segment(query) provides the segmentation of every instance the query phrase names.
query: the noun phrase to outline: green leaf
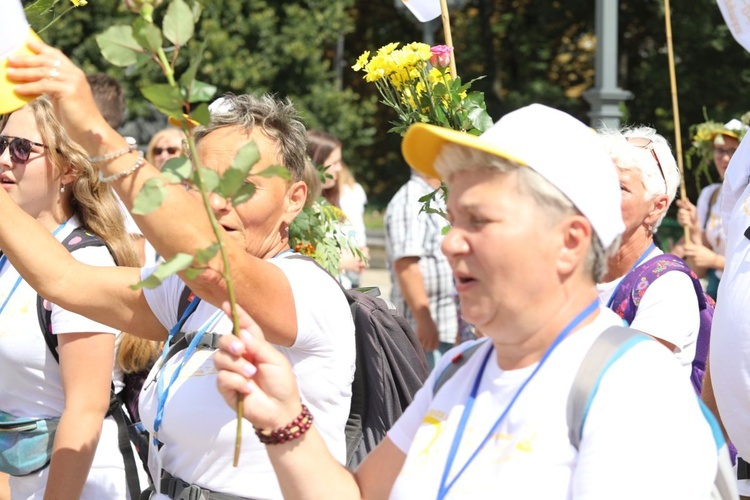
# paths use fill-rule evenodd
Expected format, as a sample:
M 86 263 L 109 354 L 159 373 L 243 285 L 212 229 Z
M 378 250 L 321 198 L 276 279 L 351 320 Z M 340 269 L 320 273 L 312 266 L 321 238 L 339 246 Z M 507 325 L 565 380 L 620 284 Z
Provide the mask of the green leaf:
M 218 173 L 213 170 L 203 167 L 201 167 L 200 172 L 204 187 L 206 192 L 216 192 L 216 191 L 220 184 L 221 179 Z M 198 174 L 197 170 L 194 174 L 194 178 L 193 182 L 195 185 L 199 185 L 196 177 Z
M 133 23 L 133 37 L 140 46 L 151 52 L 157 52 L 162 46 L 162 35 L 160 29 L 152 23 L 147 22 L 144 18 L 138 17 Z
M 58 0 L 38 0 L 33 3 L 24 7 L 24 14 L 31 27 L 36 31 L 41 29 L 49 22 L 44 18 L 49 18 L 53 13 L 53 8 Z
M 187 71 L 181 75 L 180 82 L 183 87 L 190 88 L 192 84 L 196 77 L 197 71 L 201 64 L 205 50 L 206 45 L 207 41 L 204 39 L 200 46 L 193 59 L 192 59 Z
M 229 169 L 235 169 L 240 171 L 243 175 L 243 179 L 249 175 L 250 171 L 260 158 L 259 150 L 257 145 L 253 140 L 250 143 L 246 144 L 239 149 Z
M 191 113 L 191 118 L 199 123 L 204 126 L 209 124 L 210 120 L 210 112 L 208 106 L 208 104 L 204 102 L 195 108 Z
M 185 270 L 185 278 L 189 280 L 192 280 L 197 278 L 205 269 L 203 268 L 196 268 L 192 267 Z
M 152 178 L 145 182 L 134 201 L 132 213 L 139 215 L 146 215 L 159 208 L 166 196 L 166 189 L 164 182 L 161 178 Z
M 217 91 L 217 87 L 207 83 L 196 80 L 194 80 L 190 86 L 186 89 L 187 99 L 189 103 L 202 102 L 210 101 Z
M 181 46 L 186 44 L 194 34 L 194 13 L 184 0 L 172 0 L 169 5 L 163 21 L 163 28 L 164 36 L 176 46 Z
M 288 169 L 282 165 L 272 165 L 261 171 L 256 174 L 260 176 L 268 178 L 273 177 L 280 177 L 285 180 L 291 180 L 291 175 Z
M 145 288 L 150 289 L 158 287 L 164 280 L 173 275 L 190 267 L 194 261 L 191 255 L 183 253 L 179 253 L 160 266 L 148 277 L 142 281 L 130 287 L 133 289 Z
M 109 28 L 102 33 L 96 36 L 96 40 L 103 56 L 107 61 L 116 66 L 125 67 L 137 63 L 137 54 L 144 51 L 133 36 L 132 26 L 118 25 Z
M 260 159 L 260 154 L 256 143 L 252 141 L 239 149 L 229 169 L 224 172 L 219 187 L 219 192 L 226 198 L 232 198 L 245 183 L 247 177 L 253 166 Z
M 212 243 L 209 247 L 197 251 L 195 255 L 195 261 L 201 264 L 206 264 L 218 253 L 219 247 L 217 243 Z
M 479 92 L 470 92 L 464 102 L 464 105 L 467 110 L 467 117 L 474 128 L 481 132 L 487 130 L 493 123 L 491 118 L 486 111 L 483 93 Z
M 232 198 L 242 186 L 244 184 L 246 177 L 240 169 L 228 168 L 222 176 L 219 187 L 219 193 L 226 198 Z
M 254 194 L 256 190 L 255 184 L 251 183 L 247 183 L 240 187 L 237 191 L 231 200 L 232 205 L 236 206 L 249 200 Z
M 183 102 L 181 93 L 178 89 L 168 84 L 157 84 L 141 89 L 141 91 L 145 98 L 153 104 L 162 112 L 168 115 L 182 117 L 182 106 Z
M 201 3 L 195 2 L 193 5 L 192 9 L 194 24 L 196 24 L 199 20 L 203 10 L 203 7 Z
M 162 167 L 161 172 L 171 183 L 180 183 L 190 178 L 192 171 L 192 165 L 189 159 L 184 156 L 174 158 L 170 158 Z

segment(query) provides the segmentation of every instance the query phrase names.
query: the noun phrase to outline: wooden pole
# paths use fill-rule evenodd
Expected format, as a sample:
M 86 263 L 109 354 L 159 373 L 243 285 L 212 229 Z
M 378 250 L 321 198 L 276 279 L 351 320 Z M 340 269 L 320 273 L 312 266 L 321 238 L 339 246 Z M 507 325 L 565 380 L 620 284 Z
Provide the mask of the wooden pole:
M 683 160 L 680 121 L 674 57 L 674 53 L 672 39 L 670 0 L 664 0 L 665 10 L 665 19 L 668 55 L 668 61 L 673 112 L 673 116 L 675 131 L 675 151 L 678 167 L 680 174 L 680 199 L 687 200 Z M 690 242 L 690 229 L 685 225 L 684 230 L 686 244 Z
M 450 23 L 449 10 L 448 12 L 447 0 L 440 0 L 442 21 L 444 33 L 445 42 L 447 46 L 453 47 Z M 450 56 L 450 72 L 453 79 L 457 79 L 457 73 L 455 59 L 455 49 Z

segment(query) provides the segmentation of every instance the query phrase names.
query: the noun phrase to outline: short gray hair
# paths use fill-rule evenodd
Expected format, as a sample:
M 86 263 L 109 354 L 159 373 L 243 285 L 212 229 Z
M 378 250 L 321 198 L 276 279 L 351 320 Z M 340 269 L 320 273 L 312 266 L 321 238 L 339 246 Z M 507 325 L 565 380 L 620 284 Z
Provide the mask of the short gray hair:
M 540 207 L 548 217 L 546 223 L 554 224 L 566 217 L 581 214 L 571 201 L 557 188 L 531 168 L 524 167 L 514 162 L 489 153 L 458 145 L 448 144 L 443 147 L 435 162 L 435 168 L 444 179 L 448 179 L 462 172 L 484 170 L 499 172 L 504 174 L 514 172 L 518 174 L 519 188 L 522 193 L 531 197 Z M 619 236 L 606 251 L 597 234 L 592 231 L 591 243 L 584 262 L 585 269 L 596 283 L 601 281 L 607 270 L 607 260 L 619 247 Z
M 258 126 L 262 132 L 276 143 L 279 156 L 283 164 L 290 172 L 294 181 L 302 180 L 304 175 L 306 158 L 306 146 L 305 127 L 300 120 L 298 113 L 289 99 L 281 100 L 269 94 L 264 94 L 259 97 L 247 94 L 242 95 L 226 94 L 218 111 L 211 114 L 211 120 L 207 126 L 196 129 L 195 138 L 197 143 L 213 131 L 227 127 L 239 127 L 248 132 Z

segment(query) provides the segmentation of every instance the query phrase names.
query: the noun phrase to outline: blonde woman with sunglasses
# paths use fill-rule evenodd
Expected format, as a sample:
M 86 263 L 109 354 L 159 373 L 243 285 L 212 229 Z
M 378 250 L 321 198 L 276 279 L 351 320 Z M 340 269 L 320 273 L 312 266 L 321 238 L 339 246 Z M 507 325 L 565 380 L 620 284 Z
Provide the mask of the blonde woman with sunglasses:
M 170 159 L 178 157 L 183 155 L 183 143 L 185 140 L 185 135 L 181 130 L 173 127 L 168 127 L 157 132 L 151 139 L 148 145 L 147 152 L 147 158 L 149 162 L 159 169 Z
M 38 311 L 38 294 L 22 277 L 5 255 L 0 260 L 0 422 L 44 419 L 57 430 L 50 438 L 53 443 L 50 462 L 22 467 L 2 465 L 11 474 L 10 487 L 13 499 L 42 498 L 76 498 L 93 499 L 126 497 L 126 480 L 123 458 L 118 447 L 117 425 L 112 416 L 106 417 L 110 403 L 110 387 L 114 380 L 116 391 L 122 388 L 123 370 L 143 370 L 155 354 L 156 344 L 130 336 L 44 300 L 41 306 L 51 313 L 48 327 L 57 340 L 57 361 L 47 345 Z M 49 99 L 40 98 L 6 117 L 0 132 L 0 184 L 12 201 L 62 242 L 78 227 L 97 236 L 107 245 L 80 248 L 72 253 L 76 259 L 94 266 L 135 265 L 137 261 L 118 206 L 111 190 L 99 180 L 85 150 L 71 140 L 53 113 Z M 35 246 L 28 251 L 43 254 L 46 247 Z M 119 351 L 115 365 L 117 335 Z

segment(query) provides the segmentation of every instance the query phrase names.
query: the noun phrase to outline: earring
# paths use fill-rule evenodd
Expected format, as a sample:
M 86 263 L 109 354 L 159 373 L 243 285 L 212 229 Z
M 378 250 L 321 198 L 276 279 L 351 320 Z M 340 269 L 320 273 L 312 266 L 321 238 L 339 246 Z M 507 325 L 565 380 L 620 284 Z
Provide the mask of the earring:
M 60 193 L 64 193 L 65 191 L 65 185 L 63 184 L 62 186 L 61 184 Z

